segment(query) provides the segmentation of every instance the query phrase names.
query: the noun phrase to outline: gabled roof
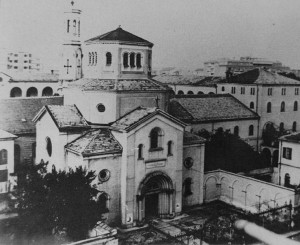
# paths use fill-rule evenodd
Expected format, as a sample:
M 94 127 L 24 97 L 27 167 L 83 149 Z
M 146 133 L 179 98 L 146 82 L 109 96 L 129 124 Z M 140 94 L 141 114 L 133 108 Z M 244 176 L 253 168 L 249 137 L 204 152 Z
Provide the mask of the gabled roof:
M 78 88 L 82 90 L 83 91 L 152 91 L 171 90 L 169 87 L 159 82 L 152 79 L 97 79 L 83 78 L 71 83 L 70 83 L 69 87 L 72 88 Z
M 259 68 L 261 69 L 257 68 L 237 75 L 235 75 L 227 79 L 221 80 L 220 83 L 224 83 L 228 82 L 229 83 L 247 84 L 251 84 L 272 85 L 300 85 L 300 81 L 280 75 L 278 73 L 265 70 L 266 69 Z
M 280 137 L 279 139 L 283 141 L 291 142 L 296 143 L 300 143 L 300 134 L 299 132 L 295 132 L 297 133 L 294 133 Z
M 204 138 L 189 132 L 185 131 L 184 133 L 183 144 L 186 145 L 202 144 L 206 142 L 206 138 L 205 140 Z
M 47 111 L 53 120 L 60 132 L 61 131 L 78 130 L 82 130 L 91 128 L 91 127 L 85 119 L 81 113 L 76 106 L 77 105 L 45 105 L 35 117 L 32 121 L 37 122 L 44 114 Z
M 110 130 L 106 128 L 101 129 L 96 129 L 90 130 L 85 133 L 73 141 L 69 143 L 65 146 L 66 149 L 74 152 L 80 154 L 85 157 L 92 156 L 110 154 L 122 153 L 122 148 L 118 141 L 114 137 L 110 131 Z
M 0 141 L 3 140 L 5 140 L 17 138 L 17 136 L 10 133 L 6 131 L 0 129 Z
M 2 99 L 0 102 L 0 121 L 1 129 L 13 134 L 19 135 L 20 134 L 35 133 L 36 131 L 35 125 L 32 121 L 36 114 L 40 111 L 43 106 L 48 105 L 63 105 L 63 97 L 57 96 L 58 97 L 36 98 L 23 98 L 25 99 L 20 98 Z
M 93 42 L 112 41 L 117 41 L 123 44 L 127 44 L 136 45 L 153 47 L 153 43 L 150 42 L 133 34 L 128 32 L 124 30 L 120 27 L 118 27 L 118 28 L 112 31 L 106 33 L 99 36 L 97 36 L 86 41 L 87 42 Z
M 259 116 L 238 100 L 232 96 L 228 94 L 218 94 L 216 95 L 207 95 L 177 96 L 173 99 L 171 101 L 169 108 L 169 113 L 175 117 L 185 122 L 192 123 L 196 123 L 218 121 L 238 120 L 257 119 L 259 118 Z
M 185 124 L 179 120 L 167 113 L 155 107 L 150 108 L 142 107 L 137 107 L 137 108 L 129 112 L 111 124 L 113 128 L 121 130 L 130 131 L 135 128 L 142 123 L 146 121 L 156 115 L 161 115 L 167 118 L 175 123 L 181 125 L 179 126 L 185 127 Z

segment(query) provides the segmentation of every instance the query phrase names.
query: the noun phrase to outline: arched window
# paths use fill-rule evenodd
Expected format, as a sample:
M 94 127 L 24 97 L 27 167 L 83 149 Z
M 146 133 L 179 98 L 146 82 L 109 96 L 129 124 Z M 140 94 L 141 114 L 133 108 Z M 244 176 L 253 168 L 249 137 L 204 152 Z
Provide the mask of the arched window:
M 99 196 L 98 201 L 98 206 L 100 211 L 101 209 L 101 212 L 105 213 L 109 212 L 109 199 L 110 199 L 108 195 L 109 194 L 103 193 Z
M 253 136 L 254 134 L 254 127 L 255 126 L 251 125 L 249 127 L 249 136 Z
M 150 149 L 154 149 L 161 148 L 162 142 L 161 143 L 162 139 L 162 131 L 161 129 L 156 127 L 157 128 L 152 129 L 150 133 Z
M 285 174 L 284 181 L 284 185 L 285 187 L 289 187 L 290 185 L 290 176 L 287 172 L 287 174 Z
M 214 95 L 216 93 L 211 92 L 207 93 L 210 95 Z
M 143 146 L 144 148 L 143 144 L 139 144 L 138 147 L 138 159 L 143 159 Z
M 128 63 L 128 53 L 127 52 L 123 54 L 123 64 L 124 68 L 127 68 L 129 66 Z
M 267 105 L 267 113 L 271 113 L 272 109 L 272 105 L 271 102 L 268 102 Z
M 281 112 L 285 112 L 285 102 L 282 102 L 281 105 L 281 109 L 280 110 Z
M 223 86 L 222 85 L 221 91 L 225 91 L 225 87 Z
M 77 31 L 76 24 L 76 20 L 73 20 L 74 34 L 75 36 Z
M 95 66 L 97 63 L 97 52 L 95 52 Z
M 190 178 L 186 178 L 184 181 L 184 195 L 187 196 L 191 195 L 193 194 L 192 189 L 192 179 Z
M 0 165 L 6 165 L 7 163 L 7 150 L 6 149 L 2 149 L 0 152 Z
M 21 97 L 22 95 L 22 91 L 19 87 L 15 87 L 11 90 L 10 95 L 10 97 Z
M 254 102 L 250 102 L 250 109 L 254 109 Z
M 70 27 L 70 20 L 67 20 L 67 33 L 69 33 Z
M 293 132 L 297 131 L 297 123 L 298 122 L 294 121 L 292 127 L 292 131 L 295 131 Z
M 50 138 L 48 136 L 46 139 L 46 149 L 49 156 L 51 157 L 52 153 L 52 143 Z
M 137 68 L 141 68 L 141 55 L 139 52 L 136 57 L 136 64 Z
M 194 94 L 193 91 L 188 91 L 187 94 L 192 95 Z
M 52 96 L 53 95 L 53 91 L 51 87 L 45 87 L 42 92 L 42 96 Z
M 234 128 L 234 134 L 235 136 L 239 136 L 239 128 L 240 127 L 236 126 Z
M 202 91 L 200 91 L 199 90 L 198 95 L 204 94 Z
M 88 56 L 89 54 L 89 64 L 87 65 L 91 65 L 91 52 L 89 52 Z
M 14 147 L 14 166 L 16 167 L 20 165 L 21 161 L 21 149 L 19 145 L 17 144 L 15 144 Z
M 169 156 L 173 155 L 173 143 L 174 142 L 170 141 L 168 143 L 168 154 Z
M 178 93 L 178 95 L 184 95 L 184 92 L 181 90 L 179 90 Z
M 34 143 L 32 143 L 32 158 L 33 162 L 35 162 L 36 154 L 36 142 Z
M 130 67 L 134 68 L 135 66 L 135 53 L 131 53 L 130 56 Z
M 80 38 L 80 21 L 78 21 L 78 35 Z
M 31 87 L 27 90 L 26 97 L 36 97 L 38 95 L 38 91 L 35 87 Z
M 298 111 L 298 102 L 296 100 L 294 103 L 294 111 Z
M 106 55 L 106 66 L 110 66 L 112 63 L 112 54 L 109 52 L 107 52 Z
M 279 128 L 280 132 L 283 132 L 284 130 L 284 124 L 285 123 L 281 122 Z
M 94 65 L 95 59 L 94 52 L 92 52 L 92 58 L 91 65 Z

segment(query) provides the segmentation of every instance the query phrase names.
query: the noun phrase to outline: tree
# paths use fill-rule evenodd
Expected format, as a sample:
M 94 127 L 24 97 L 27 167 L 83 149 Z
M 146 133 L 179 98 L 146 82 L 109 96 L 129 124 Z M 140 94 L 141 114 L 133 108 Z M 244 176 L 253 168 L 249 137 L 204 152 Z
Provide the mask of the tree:
M 103 212 L 100 207 L 96 199 L 98 192 L 97 187 L 91 185 L 96 176 L 94 171 L 88 171 L 80 166 L 74 170 L 70 169 L 68 172 L 64 171 L 57 171 L 54 166 L 49 174 L 46 170 L 47 164 L 43 163 L 27 165 L 23 167 L 22 172 L 19 176 L 23 176 L 18 179 L 16 191 L 16 197 L 17 211 L 19 215 L 19 228 L 29 235 L 58 233 L 62 231 L 66 231 L 67 235 L 72 239 L 76 240 L 85 238 L 89 230 L 94 227 L 101 218 Z
M 218 169 L 222 169 L 228 171 L 237 173 L 240 172 L 246 172 L 251 170 L 266 167 L 259 153 L 253 150 L 251 146 L 236 136 L 227 131 L 224 132 L 222 129 L 218 129 L 215 133 L 211 135 L 206 144 L 205 151 L 205 171 L 209 171 Z

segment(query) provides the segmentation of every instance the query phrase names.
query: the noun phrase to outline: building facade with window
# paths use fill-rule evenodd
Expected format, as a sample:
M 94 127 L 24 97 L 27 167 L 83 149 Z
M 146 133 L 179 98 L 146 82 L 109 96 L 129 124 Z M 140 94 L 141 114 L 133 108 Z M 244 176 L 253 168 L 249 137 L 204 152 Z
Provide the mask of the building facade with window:
M 273 72 L 267 71 L 263 69 L 255 69 L 238 75 L 230 77 L 222 82 L 218 84 L 218 93 L 230 93 L 239 100 L 260 116 L 259 127 L 259 139 L 261 140 L 262 135 L 268 123 L 273 123 L 276 128 L 286 131 L 297 131 L 300 126 L 296 124 L 300 121 L 300 114 L 298 110 L 298 104 L 300 100 L 299 90 L 300 88 L 300 81 L 283 76 Z M 235 87 L 235 93 L 231 93 Z
M 228 130 L 245 141 L 256 149 L 258 144 L 257 140 L 258 134 L 259 116 L 231 95 L 227 94 L 219 94 L 217 95 L 197 95 L 189 96 L 191 95 L 176 96 L 170 101 L 169 112 L 170 114 L 188 124 L 187 129 L 189 131 L 197 134 L 201 134 L 205 132 L 214 132 L 221 127 L 224 131 Z
M 300 183 L 300 165 L 299 161 L 300 155 L 300 133 L 291 133 L 293 134 L 286 135 L 279 138 L 279 158 L 278 162 L 279 172 L 279 184 L 283 185 L 287 187 L 298 186 Z
M 114 222 L 125 227 L 131 227 L 143 224 L 146 219 L 153 216 L 165 218 L 173 218 L 181 212 L 183 206 L 197 205 L 203 202 L 204 139 L 200 137 L 184 131 L 185 124 L 172 116 L 157 108 L 138 107 L 108 125 L 98 125 L 87 122 L 81 113 L 75 105 L 65 106 L 45 106 L 37 115 L 34 120 L 36 124 L 37 134 L 37 160 L 48 161 L 50 169 L 54 165 L 60 169 L 65 169 L 83 166 L 90 170 L 96 171 L 97 177 L 95 181 L 99 189 L 98 201 L 106 211 L 104 215 L 108 223 Z

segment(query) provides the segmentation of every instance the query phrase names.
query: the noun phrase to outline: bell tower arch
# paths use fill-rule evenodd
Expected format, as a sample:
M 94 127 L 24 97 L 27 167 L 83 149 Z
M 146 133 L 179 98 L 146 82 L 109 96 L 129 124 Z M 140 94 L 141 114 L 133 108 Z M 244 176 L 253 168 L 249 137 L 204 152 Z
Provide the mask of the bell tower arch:
M 64 14 L 63 37 L 62 50 L 61 54 L 60 77 L 61 80 L 70 81 L 76 80 L 82 78 L 82 53 L 80 36 L 81 28 L 81 22 L 80 18 L 81 14 L 81 10 L 77 8 L 77 3 L 75 3 L 75 0 L 70 0 L 72 1 L 67 1 L 67 6 L 66 4 Z

